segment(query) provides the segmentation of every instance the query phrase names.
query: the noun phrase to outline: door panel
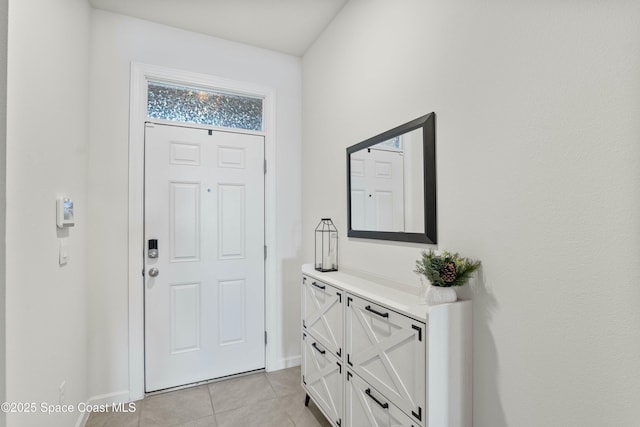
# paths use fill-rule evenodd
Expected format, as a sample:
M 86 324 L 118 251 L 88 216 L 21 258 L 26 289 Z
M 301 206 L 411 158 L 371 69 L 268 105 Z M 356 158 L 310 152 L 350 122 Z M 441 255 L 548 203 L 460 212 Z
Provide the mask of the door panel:
M 343 371 L 342 364 L 329 351 L 310 335 L 303 333 L 303 338 L 302 342 L 303 350 L 302 374 L 304 383 L 309 393 L 328 418 L 335 425 L 341 425 L 343 409 Z
M 245 205 L 245 185 L 234 185 L 218 184 L 218 191 L 219 223 L 218 225 L 219 249 L 219 255 L 220 259 L 241 259 L 245 257 L 245 253 L 244 249 L 246 224 Z
M 400 410 L 379 393 L 351 371 L 347 371 L 347 377 L 345 411 L 346 426 L 351 427 L 416 427 L 420 424 L 415 423 Z
M 408 415 L 413 416 L 416 422 L 421 422 L 425 419 L 426 403 L 426 329 L 424 324 L 358 297 L 347 295 L 346 344 L 347 364 L 360 376 L 383 394 Z
M 200 283 L 171 285 L 171 349 L 172 354 L 187 351 L 200 350 L 200 308 L 201 304 L 200 295 Z
M 219 313 L 220 345 L 226 345 L 243 342 L 245 339 L 245 324 L 246 314 L 245 310 L 246 280 L 231 280 L 229 281 L 221 281 L 219 288 L 219 306 L 218 311 Z
M 343 337 L 343 307 L 342 302 L 343 296 L 341 291 L 327 284 L 311 278 L 303 277 L 303 305 L 302 309 L 303 327 L 311 334 L 331 352 L 338 357 L 342 357 Z
M 172 254 L 171 259 L 172 262 L 186 261 L 199 261 L 200 237 L 200 183 L 170 182 L 170 199 L 169 203 L 170 215 L 169 221 L 170 233 L 170 246 Z
M 146 391 L 152 391 L 262 368 L 264 364 L 264 141 L 261 136 L 221 132 L 154 124 L 148 124 L 145 131 L 145 371 Z M 148 239 L 158 239 L 158 258 L 149 258 L 147 245 Z M 153 278 L 149 273 L 153 267 L 159 271 Z

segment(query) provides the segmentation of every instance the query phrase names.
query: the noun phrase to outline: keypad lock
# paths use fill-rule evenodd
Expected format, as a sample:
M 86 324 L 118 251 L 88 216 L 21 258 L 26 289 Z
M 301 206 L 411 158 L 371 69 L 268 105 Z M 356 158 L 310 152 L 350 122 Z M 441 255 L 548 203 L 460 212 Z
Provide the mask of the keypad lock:
M 158 258 L 158 243 L 157 239 L 150 239 L 148 242 L 148 257 L 152 259 Z

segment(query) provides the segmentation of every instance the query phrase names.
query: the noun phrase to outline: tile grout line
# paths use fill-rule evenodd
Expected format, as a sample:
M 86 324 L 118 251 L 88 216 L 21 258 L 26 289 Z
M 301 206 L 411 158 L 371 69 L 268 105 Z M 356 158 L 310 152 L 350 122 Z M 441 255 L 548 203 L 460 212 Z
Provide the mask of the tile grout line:
M 211 392 L 211 388 L 210 385 L 206 385 L 213 414 L 213 419 L 216 427 L 219 425 L 213 400 Z
M 269 374 L 268 376 L 266 372 L 264 374 L 270 387 L 273 394 L 276 398 L 277 400 L 278 396 L 272 383 L 271 384 L 271 380 L 269 378 Z

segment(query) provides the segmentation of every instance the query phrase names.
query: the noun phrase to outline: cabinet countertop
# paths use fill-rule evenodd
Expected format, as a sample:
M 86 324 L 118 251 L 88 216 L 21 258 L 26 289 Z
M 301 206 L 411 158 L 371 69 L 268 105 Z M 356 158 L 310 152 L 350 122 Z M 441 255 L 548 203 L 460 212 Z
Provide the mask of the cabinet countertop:
M 418 320 L 427 323 L 430 311 L 448 305 L 444 304 L 433 306 L 418 304 L 418 295 L 405 292 L 359 276 L 339 271 L 327 272 L 325 273 L 317 271 L 312 264 L 304 264 L 302 267 L 302 273 L 307 276 L 311 277 L 326 283 L 343 289 L 350 294 L 374 301 L 387 307 L 390 309 Z M 460 300 L 451 304 L 466 302 L 464 300 Z

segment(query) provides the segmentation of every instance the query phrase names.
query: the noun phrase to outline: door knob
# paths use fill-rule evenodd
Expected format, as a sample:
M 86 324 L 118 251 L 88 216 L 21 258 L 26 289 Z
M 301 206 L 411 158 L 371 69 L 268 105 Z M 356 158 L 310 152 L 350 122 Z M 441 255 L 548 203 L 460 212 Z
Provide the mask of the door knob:
M 160 271 L 156 268 L 151 268 L 148 273 L 150 277 L 154 277 L 158 276 L 159 272 Z

